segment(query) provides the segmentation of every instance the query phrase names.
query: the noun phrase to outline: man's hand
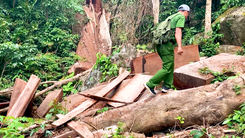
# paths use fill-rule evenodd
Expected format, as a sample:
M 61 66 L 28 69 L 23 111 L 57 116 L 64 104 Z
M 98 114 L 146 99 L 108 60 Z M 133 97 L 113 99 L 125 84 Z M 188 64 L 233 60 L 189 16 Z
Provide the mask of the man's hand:
M 180 56 L 183 52 L 183 51 L 182 47 L 178 47 L 178 50 L 177 52 Z

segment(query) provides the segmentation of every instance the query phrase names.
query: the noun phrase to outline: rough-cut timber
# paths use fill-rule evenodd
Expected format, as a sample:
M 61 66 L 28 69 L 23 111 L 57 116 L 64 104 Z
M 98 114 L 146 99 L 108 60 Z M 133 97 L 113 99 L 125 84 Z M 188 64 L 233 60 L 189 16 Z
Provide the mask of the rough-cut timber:
M 77 54 L 85 60 L 78 62 L 85 68 L 90 68 L 95 64 L 97 57 L 96 59 L 96 54 L 100 52 L 101 54 L 110 55 L 111 53 L 111 48 L 112 44 L 109 31 L 109 21 L 110 15 L 106 13 L 106 11 L 102 9 L 102 4 L 101 0 L 95 0 L 91 1 L 86 1 L 89 2 L 89 7 L 85 6 L 83 8 L 89 20 L 90 21 L 86 24 L 81 33 L 81 38 L 77 48 L 76 53 Z
M 140 57 L 135 58 L 132 62 L 132 64 L 131 69 L 132 73 L 148 73 L 149 75 L 153 75 L 162 68 L 162 61 L 157 53 L 153 53 Z M 188 64 L 191 62 L 195 62 L 200 60 L 199 54 L 198 47 L 197 45 L 190 45 L 186 46 L 183 46 L 183 51 L 185 52 L 181 55 L 178 55 L 177 52 L 177 48 L 174 49 L 175 57 L 174 61 L 175 63 L 174 67 L 175 69 L 187 64 Z
M 13 93 L 12 91 L 9 107 L 8 112 L 9 114 L 9 112 L 12 108 L 14 104 L 20 95 L 21 93 L 24 89 L 27 83 L 27 82 L 24 81 L 18 78 L 17 79 L 16 77 L 14 86 L 13 91 Z
M 106 54 L 107 56 L 111 54 L 112 43 L 110 35 L 109 21 L 108 23 L 106 19 L 106 13 L 104 9 L 102 12 L 102 14 L 100 18 L 100 27 L 99 36 L 101 43 L 101 45 L 99 45 L 99 49 L 100 51 L 98 52 Z
M 237 72 L 244 73 L 244 67 L 245 57 L 243 56 L 234 55 L 226 53 L 222 53 L 220 54 L 200 61 L 190 64 L 183 66 L 179 68 L 174 71 L 174 86 L 180 89 L 183 89 L 196 87 L 206 85 L 211 83 L 212 79 L 214 79 L 214 76 L 201 74 L 198 70 L 206 67 L 213 71 L 220 72 L 224 70 L 233 69 L 234 72 L 239 73 Z
M 38 108 L 37 111 L 37 115 L 40 117 L 45 117 L 45 116 L 53 106 L 49 104 L 53 103 L 52 102 L 56 103 L 54 102 L 61 102 L 63 95 L 63 90 L 61 89 L 59 90 L 57 90 L 49 93 Z
M 135 101 L 135 100 L 141 93 L 145 88 L 143 84 L 149 81 L 149 79 L 153 76 L 146 75 L 136 74 L 131 80 L 124 88 L 117 92 L 115 96 L 112 97 L 112 100 L 116 100 L 126 102 L 131 102 Z M 113 102 L 108 102 L 108 104 L 114 107 L 117 107 L 125 105 L 126 104 Z
M 56 121 L 51 124 L 56 127 L 61 125 L 65 123 L 77 115 L 85 110 L 91 106 L 98 101 L 95 100 L 89 99 L 87 100 L 70 112 L 63 117 Z M 102 96 L 102 97 L 109 93 L 112 89 L 113 89 L 121 82 L 130 74 L 128 71 L 125 71 L 114 80 L 110 83 L 108 84 L 102 89 L 97 93 L 94 95 L 98 96 Z
M 82 32 L 82 36 L 78 45 L 76 52 L 80 57 L 84 58 L 84 61 L 82 62 L 80 61 L 79 63 L 85 68 L 91 68 L 96 61 L 96 53 L 100 52 L 99 51 L 98 47 L 99 43 L 99 32 L 98 27 L 100 26 L 97 26 L 99 21 L 97 20 L 99 20 L 96 13 L 93 12 L 92 9 L 85 6 L 83 8 L 88 17 L 89 18 L 91 19 L 89 23 L 83 28 Z
M 8 116 L 19 117 L 23 116 L 24 113 L 30 102 L 34 97 L 36 91 L 40 83 L 40 79 L 36 76 L 35 75 L 31 75 L 30 79 L 29 79 L 27 84 L 26 85 L 26 86 L 14 104 L 12 108 L 7 115 Z
M 85 125 L 79 124 L 74 121 L 69 121 L 71 122 L 67 123 L 68 127 L 78 133 L 79 136 L 83 138 L 94 138 L 94 135 L 93 134 Z M 62 118 L 64 116 L 60 114 L 56 116 L 60 117 L 58 118 Z
M 80 104 L 88 99 L 88 98 L 85 97 L 79 94 L 73 94 L 75 95 L 70 95 L 65 98 L 61 103 L 61 105 L 67 109 L 69 111 L 73 110 L 75 108 L 80 105 Z M 88 90 L 80 92 L 80 93 L 85 94 L 94 94 L 101 90 L 102 89 L 107 85 L 105 84 L 99 84 L 99 85 Z
M 74 138 L 78 135 L 77 132 L 73 131 L 68 131 L 70 132 L 67 132 L 61 135 L 54 137 L 55 138 Z
M 195 88 L 184 90 L 174 91 L 170 91 L 166 94 L 158 94 L 154 97 L 150 99 L 140 102 L 136 102 L 136 103 L 111 110 L 108 111 L 95 117 L 84 118 L 80 121 L 86 121 L 90 125 L 98 129 L 105 128 L 105 127 L 115 125 L 119 122 L 125 123 L 124 131 L 128 131 L 129 129 L 133 132 L 144 133 L 156 131 L 166 128 L 172 127 L 177 125 L 175 124 L 180 122 L 174 118 L 180 116 L 185 119 L 184 124 L 179 124 L 182 128 L 193 125 L 202 125 L 204 121 L 209 124 L 215 124 L 219 123 L 225 119 L 245 101 L 245 88 L 241 88 L 241 94 L 237 95 L 233 88 L 235 85 L 244 86 L 244 79 L 245 75 L 242 76 L 231 80 L 227 80 L 223 82 Z

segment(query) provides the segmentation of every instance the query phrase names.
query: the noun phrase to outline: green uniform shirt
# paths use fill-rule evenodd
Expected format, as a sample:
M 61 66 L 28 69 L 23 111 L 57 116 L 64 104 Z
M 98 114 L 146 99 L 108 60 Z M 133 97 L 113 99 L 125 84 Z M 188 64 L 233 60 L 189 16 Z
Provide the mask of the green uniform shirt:
M 184 28 L 185 22 L 185 16 L 183 14 L 179 13 L 172 19 L 171 20 L 171 29 L 178 28 Z

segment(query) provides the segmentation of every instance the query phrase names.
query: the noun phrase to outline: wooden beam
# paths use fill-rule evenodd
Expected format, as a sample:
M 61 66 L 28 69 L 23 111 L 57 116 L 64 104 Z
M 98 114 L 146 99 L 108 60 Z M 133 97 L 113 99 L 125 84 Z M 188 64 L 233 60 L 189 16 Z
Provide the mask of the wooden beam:
M 59 90 L 57 90 L 49 93 L 39 107 L 38 107 L 37 111 L 37 115 L 40 117 L 45 117 L 45 116 L 53 106 L 49 104 L 53 101 L 56 100 L 58 102 L 60 102 L 62 100 L 63 94 L 63 90 L 61 89 Z
M 89 99 L 88 99 L 76 108 L 67 114 L 63 117 L 52 123 L 55 127 L 59 126 L 65 123 L 80 113 L 84 111 L 98 101 L 90 99 Z M 97 93 L 94 95 L 98 96 L 102 96 L 102 97 L 109 93 L 112 89 L 113 89 L 122 81 L 130 74 L 128 71 L 125 71 L 114 80 L 110 83 L 108 84 L 102 89 Z
M 92 132 L 87 128 L 87 126 L 79 124 L 74 121 L 69 121 L 71 122 L 67 123 L 67 126 L 71 129 L 78 133 L 80 137 L 81 136 L 83 138 L 94 138 L 94 136 Z M 62 118 L 65 116 L 63 115 L 60 114 L 56 115 L 58 118 Z
M 18 98 L 14 104 L 12 108 L 7 115 L 8 116 L 12 116 L 16 118 L 19 117 L 23 116 L 24 113 L 27 107 L 35 94 L 36 91 L 40 83 L 40 79 L 36 76 L 35 75 L 31 75 L 31 76 L 25 88 Z

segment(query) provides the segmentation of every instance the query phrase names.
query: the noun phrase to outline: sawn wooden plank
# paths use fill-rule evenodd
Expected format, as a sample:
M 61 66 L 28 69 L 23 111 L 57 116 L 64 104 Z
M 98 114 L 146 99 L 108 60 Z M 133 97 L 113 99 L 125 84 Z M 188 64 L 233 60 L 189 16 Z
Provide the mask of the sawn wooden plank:
M 19 117 L 23 116 L 24 113 L 27 107 L 35 94 L 36 91 L 39 85 L 40 81 L 40 80 L 37 76 L 33 75 L 32 74 L 26 86 L 14 104 L 12 108 L 7 115 L 8 116 L 12 116 L 16 118 Z
M 27 83 L 27 82 L 24 81 L 18 78 L 15 79 L 14 89 L 13 87 L 13 92 L 12 92 L 9 106 L 7 114 L 9 113 L 9 112 L 12 108 L 14 104 L 20 95 L 21 93 L 24 89 Z
M 49 104 L 54 100 L 56 100 L 56 102 L 60 102 L 62 99 L 63 95 L 63 91 L 61 88 L 60 90 L 56 90 L 52 92 L 48 93 L 48 94 L 41 104 L 38 108 L 37 111 L 37 115 L 40 117 L 45 117 L 45 116 L 53 106 Z
M 143 84 L 149 81 L 149 79 L 153 76 L 146 75 L 136 74 L 124 88 L 117 92 L 115 96 L 112 97 L 112 100 L 114 100 L 126 102 L 131 102 L 135 101 L 135 100 L 141 93 L 145 88 Z M 112 106 L 117 107 L 125 105 L 126 104 L 121 103 L 109 102 L 107 103 Z

